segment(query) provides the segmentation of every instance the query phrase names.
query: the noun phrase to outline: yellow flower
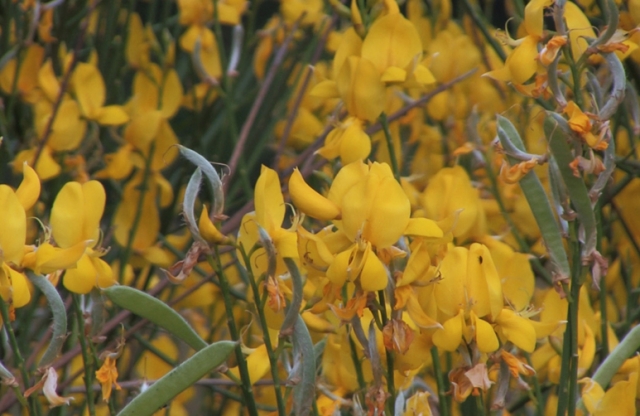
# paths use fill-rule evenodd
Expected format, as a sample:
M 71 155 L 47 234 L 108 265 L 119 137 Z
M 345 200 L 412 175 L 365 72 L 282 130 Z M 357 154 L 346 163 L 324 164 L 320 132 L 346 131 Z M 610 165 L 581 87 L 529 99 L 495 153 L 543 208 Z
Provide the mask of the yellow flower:
M 21 57 L 22 61 L 18 74 L 16 74 L 18 66 L 18 58 L 14 58 L 8 61 L 0 71 L 0 89 L 7 94 L 11 94 L 17 77 L 16 92 L 27 102 L 32 103 L 36 103 L 40 97 L 38 85 L 38 72 L 43 62 L 45 51 L 43 47 L 37 44 L 33 44 L 29 46 Z
M 605 392 L 599 384 L 589 378 L 581 379 L 580 383 L 585 384 L 582 393 L 583 402 L 590 415 L 597 416 L 613 415 L 630 416 L 636 415 L 636 394 L 638 378 L 638 373 L 631 373 L 628 380 L 618 382 Z
M 362 45 L 362 57 L 372 62 L 380 75 L 383 82 L 389 83 L 406 81 L 411 75 L 419 85 L 433 84 L 436 80 L 429 70 L 422 64 L 423 46 L 418 32 L 414 25 L 400 13 L 395 0 L 385 1 L 389 13 L 377 19 L 371 26 Z
M 260 239 L 261 229 L 270 238 L 277 254 L 275 274 L 277 276 L 287 271 L 283 258 L 298 258 L 297 241 L 297 234 L 292 230 L 283 229 L 282 224 L 285 218 L 286 208 L 281 190 L 281 185 L 277 172 L 263 165 L 255 189 L 255 211 L 247 214 L 242 218 L 238 239 L 239 243 L 244 246 L 244 250 L 248 253 Z M 260 274 L 267 272 L 269 259 L 263 246 L 252 254 L 250 267 Z
M 388 281 L 388 272 L 379 256 L 399 240 L 404 233 L 426 237 L 442 237 L 442 232 L 437 227 L 433 228 L 419 219 L 410 220 L 411 205 L 406 195 L 387 164 L 373 163 L 366 165 L 361 161 L 357 161 L 343 167 L 336 176 L 326 198 L 299 183 L 302 178 L 294 177 L 294 186 L 290 188 L 293 201 L 300 202 L 298 208 L 310 216 L 328 219 L 333 217 L 335 226 L 351 243 L 337 253 L 327 270 L 326 275 L 333 284 L 340 285 L 347 281 L 358 281 L 361 288 L 366 291 L 377 291 L 385 288 Z M 308 204 L 309 194 L 313 194 L 314 204 Z M 338 220 L 337 213 L 341 215 Z
M 30 293 L 25 275 L 15 269 L 22 266 L 27 235 L 26 211 L 30 210 L 40 196 L 40 182 L 35 171 L 24 163 L 23 168 L 24 178 L 21 184 L 15 192 L 6 185 L 0 185 L 0 295 L 6 301 L 10 300 L 13 307 L 21 307 L 30 302 Z
M 69 290 L 75 293 L 84 294 L 90 292 L 93 287 L 107 287 L 115 283 L 109 265 L 99 258 L 102 253 L 97 248 L 101 240 L 99 224 L 105 207 L 106 196 L 102 184 L 96 181 L 90 181 L 83 184 L 76 182 L 67 182 L 56 196 L 51 213 L 51 224 L 53 236 L 56 242 L 61 248 L 66 249 L 88 244 L 86 250 L 77 262 L 77 267 L 66 271 L 63 284 Z
M 102 125 L 120 125 L 126 123 L 129 118 L 120 105 L 103 106 L 106 98 L 106 90 L 103 78 L 99 71 L 94 65 L 86 63 L 78 63 L 71 78 L 71 83 L 76 95 L 83 116 Z M 64 113 L 60 113 L 57 117 L 65 117 Z
M 532 0 L 525 6 L 525 12 L 524 25 L 527 36 L 512 43 L 517 45 L 513 51 L 508 56 L 503 68 L 488 72 L 484 75 L 500 81 L 510 81 L 516 84 L 522 84 L 534 75 L 537 69 L 537 63 L 536 59 L 538 55 L 537 45 L 542 39 L 544 30 L 543 25 L 543 17 L 544 8 L 550 6 L 554 0 Z
M 474 188 L 469 177 L 464 169 L 460 165 L 452 168 L 443 168 L 432 178 L 421 196 L 420 201 L 428 218 L 448 224 L 454 237 L 462 241 L 474 236 L 483 235 L 486 224 L 486 219 L 479 195 L 478 190 Z

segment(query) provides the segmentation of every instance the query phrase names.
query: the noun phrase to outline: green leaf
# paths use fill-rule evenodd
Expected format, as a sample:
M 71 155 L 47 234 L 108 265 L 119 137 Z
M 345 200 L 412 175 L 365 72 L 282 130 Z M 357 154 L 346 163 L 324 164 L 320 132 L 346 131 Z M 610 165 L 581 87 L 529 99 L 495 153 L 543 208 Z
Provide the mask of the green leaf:
M 236 343 L 229 341 L 220 341 L 204 348 L 168 373 L 131 401 L 123 410 L 119 412 L 117 416 L 140 416 L 151 415 L 184 390 L 191 386 L 201 378 L 223 363 L 235 347 Z
M 570 198 L 572 204 L 585 231 L 585 240 L 582 254 L 584 257 L 596 249 L 597 237 L 597 228 L 595 216 L 584 180 L 580 177 L 574 176 L 573 171 L 570 165 L 574 158 L 566 138 L 571 138 L 572 132 L 566 120 L 556 113 L 548 113 L 544 126 L 545 134 L 547 136 L 552 154 L 556 161 L 563 180 Z
M 559 227 L 555 218 L 547 196 L 541 183 L 534 171 L 530 171 L 519 182 L 525 196 L 540 230 L 543 239 L 549 254 L 556 273 L 560 276 L 555 280 L 564 280 L 570 276 L 570 268 Z M 525 151 L 524 143 L 522 141 L 519 134 L 511 122 L 507 118 L 497 115 L 498 127 L 498 136 L 503 148 L 507 149 L 514 146 L 521 151 Z M 507 156 L 509 163 L 514 164 L 520 163 L 518 159 Z
M 128 310 L 137 315 L 147 319 L 166 330 L 183 341 L 196 350 L 201 350 L 208 345 L 194 330 L 186 321 L 182 316 L 163 302 L 143 292 L 133 288 L 125 286 L 112 286 L 103 291 L 112 302 L 121 307 Z
M 293 376 L 299 380 L 293 388 L 294 410 L 293 414 L 297 416 L 306 416 L 310 414 L 315 398 L 316 366 L 316 356 L 313 343 L 306 325 L 299 314 L 297 320 L 294 326 L 292 335 L 294 359 L 295 364 L 293 368 L 297 368 L 297 373 Z

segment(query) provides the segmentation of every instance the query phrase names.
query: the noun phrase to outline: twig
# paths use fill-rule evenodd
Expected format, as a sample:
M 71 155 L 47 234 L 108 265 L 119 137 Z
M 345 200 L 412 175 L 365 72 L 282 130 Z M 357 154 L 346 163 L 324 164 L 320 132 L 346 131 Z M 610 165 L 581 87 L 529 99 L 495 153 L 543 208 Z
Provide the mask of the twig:
M 468 78 L 477 72 L 477 67 L 464 73 L 448 82 L 444 83 L 427 93 L 423 96 L 407 105 L 394 113 L 388 116 L 388 122 L 390 123 L 402 117 L 414 108 L 424 105 L 432 99 L 436 95 L 450 88 L 454 85 Z M 383 129 L 380 122 L 378 122 L 367 128 L 366 132 L 369 136 Z
M 285 145 L 290 135 L 293 124 L 297 116 L 299 108 L 304 97 L 308 85 L 311 79 L 313 72 L 312 66 L 319 60 L 329 35 L 337 21 L 337 15 L 334 15 L 316 46 L 304 79 L 301 84 L 292 108 L 287 120 L 282 136 L 279 142 L 276 154 L 272 166 L 278 166 L 279 161 L 284 151 Z
M 270 87 L 280 66 L 284 60 L 287 50 L 300 23 L 304 17 L 303 13 L 292 27 L 290 32 L 279 49 L 260 89 L 252 107 L 242 128 L 229 163 L 229 172 L 224 187 L 225 192 L 226 192 L 237 170 L 240 157 L 244 150 L 251 129 L 266 97 Z

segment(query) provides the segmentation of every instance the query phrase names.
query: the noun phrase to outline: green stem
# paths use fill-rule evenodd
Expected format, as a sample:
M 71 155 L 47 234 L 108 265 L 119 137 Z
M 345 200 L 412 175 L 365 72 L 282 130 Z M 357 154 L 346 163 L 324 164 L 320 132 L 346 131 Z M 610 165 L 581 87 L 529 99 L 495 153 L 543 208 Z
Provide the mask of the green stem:
M 394 407 L 396 395 L 394 383 L 394 361 L 393 352 L 390 350 L 386 350 L 387 374 L 387 388 L 390 395 L 387 402 L 390 407 L 391 414 L 393 414 Z M 380 310 L 383 326 L 383 327 L 387 325 L 388 319 L 386 308 L 386 303 L 385 299 L 384 290 L 378 291 L 378 295 L 381 307 Z
M 230 286 L 219 259 L 219 254 L 216 246 L 215 250 L 216 260 L 211 254 L 207 255 L 207 260 L 212 267 L 217 273 L 220 279 L 221 286 L 221 290 L 223 297 L 227 322 L 232 340 L 237 341 L 240 339 L 233 312 L 233 302 L 230 293 Z M 251 416 L 257 416 L 258 412 L 252 387 L 246 360 L 245 360 L 240 343 L 236 344 L 235 353 L 242 382 L 242 390 L 245 402 L 248 408 L 248 411 Z
M 96 416 L 95 403 L 95 398 L 93 389 L 94 367 L 94 362 L 89 348 L 86 341 L 84 331 L 84 325 L 83 312 L 80 303 L 80 295 L 72 294 L 75 311 L 76 321 L 78 329 L 78 339 L 80 343 L 82 356 L 84 365 L 84 380 L 87 394 L 86 401 L 90 416 Z
M 11 324 L 9 309 L 7 304 L 1 296 L 0 298 L 0 314 L 1 312 L 3 322 L 9 337 L 9 341 L 14 354 L 14 361 L 15 365 L 19 370 L 23 381 L 24 389 L 26 390 L 30 387 L 29 382 L 29 377 L 25 365 L 25 361 L 21 353 L 15 333 Z M 29 401 L 30 405 L 29 407 L 31 415 L 39 415 L 38 409 L 35 396 L 30 396 Z
M 398 180 L 400 179 L 400 174 L 398 161 L 396 156 L 395 151 L 393 144 L 393 138 L 390 131 L 388 119 L 386 113 L 382 112 L 379 117 L 380 124 L 384 133 L 392 169 L 395 178 Z
M 357 378 L 359 387 L 363 391 L 366 387 L 366 383 L 364 377 L 360 360 L 357 353 L 357 348 L 351 336 L 347 336 L 350 346 L 351 355 L 354 366 L 356 373 Z
M 535 374 L 528 379 L 532 382 L 534 388 L 534 392 L 536 400 L 535 407 L 536 405 L 536 416 L 544 416 L 544 404 L 539 380 L 537 374 Z M 532 363 L 530 354 L 526 352 L 522 352 L 528 364 L 533 367 L 533 363 Z
M 436 346 L 431 347 L 431 353 L 433 369 L 438 391 L 440 414 L 443 416 L 448 416 L 449 412 L 447 399 L 446 392 L 446 388 L 444 378 L 440 364 L 440 360 L 438 350 Z
M 267 351 L 271 369 L 271 373 L 274 385 L 278 410 L 278 415 L 282 416 L 286 415 L 286 405 L 283 399 L 281 388 L 281 384 L 278 372 L 278 357 L 275 355 L 268 328 L 267 320 L 264 311 L 264 302 L 260 302 L 260 292 L 254 275 L 249 266 L 246 270 L 248 274 L 250 284 L 253 292 L 260 323 L 262 328 L 264 341 Z M 251 261 L 249 257 L 246 253 L 243 245 L 239 245 L 239 249 L 243 257 L 245 264 L 250 265 Z

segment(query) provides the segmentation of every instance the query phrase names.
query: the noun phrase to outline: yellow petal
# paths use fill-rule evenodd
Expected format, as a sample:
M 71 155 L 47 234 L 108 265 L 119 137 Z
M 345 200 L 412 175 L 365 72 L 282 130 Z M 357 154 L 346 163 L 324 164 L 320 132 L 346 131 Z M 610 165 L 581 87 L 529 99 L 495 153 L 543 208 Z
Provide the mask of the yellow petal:
M 501 281 L 488 249 L 485 245 L 475 243 L 470 246 L 467 269 L 468 289 L 469 293 L 474 297 L 475 303 L 473 307 L 478 316 L 483 317 L 489 314 L 492 320 L 496 318 L 502 309 L 503 305 L 503 298 Z
M 59 94 L 60 84 L 55 74 L 53 69 L 53 65 L 51 59 L 47 59 L 43 66 L 39 69 L 38 74 L 38 85 L 44 94 L 47 99 L 52 103 L 56 101 Z
M 117 283 L 113 275 L 113 271 L 109 265 L 99 257 L 91 256 L 90 255 L 90 259 L 97 273 L 97 287 L 102 288 L 109 287 Z
M 358 35 L 353 27 L 351 27 L 345 31 L 342 37 L 340 45 L 335 54 L 332 64 L 332 73 L 336 76 L 339 74 L 347 58 L 351 56 L 360 56 L 362 45 L 362 38 Z M 352 11 L 355 5 L 352 2 Z M 357 11 L 357 6 L 355 8 Z
M 117 105 L 112 105 L 110 106 L 102 107 L 99 111 L 97 115 L 96 120 L 100 125 L 121 125 L 129 121 L 129 117 L 122 107 Z
M 479 352 L 488 353 L 496 351 L 499 347 L 499 341 L 491 324 L 477 317 L 473 311 L 470 311 L 470 316 L 475 328 L 475 339 Z
M 63 280 L 63 284 L 68 291 L 79 294 L 87 294 L 97 285 L 98 277 L 98 273 L 88 255 L 83 255 L 77 262 L 76 268 L 67 270 L 65 273 Z
M 410 203 L 399 183 L 394 178 L 388 165 L 374 163 L 369 174 L 361 181 L 353 186 L 345 195 L 342 202 L 342 220 L 346 234 L 354 241 L 358 234 L 377 248 L 386 248 L 397 242 L 409 222 L 410 212 Z
M 498 316 L 496 320 L 500 330 L 505 337 L 514 344 L 523 350 L 530 353 L 534 351 L 536 343 L 536 334 L 534 329 L 527 319 L 521 317 L 509 309 L 503 309 Z
M 19 200 L 25 211 L 31 209 L 39 197 L 41 189 L 40 179 L 34 169 L 31 168 L 27 163 L 23 163 L 23 174 L 24 176 L 22 181 L 15 193 Z
M 371 152 L 371 140 L 364 130 L 361 122 L 354 119 L 354 122 L 349 124 L 349 125 L 343 132 L 340 139 L 339 154 L 340 154 L 341 162 L 345 165 L 358 160 L 368 159 L 367 158 Z
M 629 380 L 618 382 L 605 393 L 594 414 L 594 416 L 619 415 L 636 415 L 636 398 L 638 373 L 634 373 L 629 376 Z
M 388 283 L 388 272 L 386 268 L 374 252 L 370 250 L 366 251 L 366 256 L 360 276 L 360 285 L 364 291 L 375 292 L 385 289 Z
M 76 97 L 79 103 L 83 114 L 90 119 L 97 119 L 100 113 L 100 109 L 104 103 L 106 95 L 106 91 L 103 79 L 100 73 L 96 67 L 90 64 L 84 63 L 78 63 L 74 71 L 72 78 L 72 84 L 76 93 Z
M 532 0 L 526 5 L 525 10 L 524 23 L 527 34 L 541 38 L 543 35 L 543 21 L 544 17 L 543 13 L 545 7 L 549 7 L 553 2 L 553 0 Z
M 85 200 L 82 186 L 77 182 L 68 182 L 62 188 L 57 195 L 52 208 L 50 221 L 52 229 L 52 233 L 55 240 L 58 245 L 63 248 L 69 248 L 80 242 L 84 242 L 85 238 L 83 223 L 85 212 Z
M 250 354 L 246 359 L 249 372 L 249 378 L 252 385 L 264 377 L 270 369 L 270 364 L 266 347 L 266 344 L 263 343 Z M 238 378 L 240 377 L 238 367 L 228 370 Z
M 75 268 L 77 263 L 84 254 L 86 249 L 86 243 L 82 241 L 75 245 L 65 249 L 54 247 L 49 243 L 44 243 L 39 246 L 35 252 L 35 263 L 33 267 L 29 266 L 37 274 L 48 274 L 60 270 Z
M 9 274 L 11 280 L 12 292 L 12 300 L 14 308 L 19 308 L 25 306 L 30 302 L 31 296 L 28 283 L 25 275 L 5 265 L 3 265 L 5 272 Z
M 159 130 L 162 118 L 160 111 L 149 111 L 133 117 L 131 121 L 126 128 L 124 134 L 124 138 L 130 143 L 139 149 L 147 151 L 152 140 L 156 138 Z
M 273 170 L 263 165 L 261 170 L 261 174 L 256 183 L 255 190 L 255 209 L 257 222 L 270 233 L 281 226 L 285 213 L 284 199 L 281 192 L 280 180 L 277 173 Z
M 566 21 L 572 51 L 573 59 L 577 61 L 588 46 L 588 42 L 585 38 L 596 38 L 596 36 L 592 26 L 588 18 L 584 14 L 578 5 L 572 2 L 566 2 L 564 17 Z
M 462 329 L 464 317 L 464 312 L 460 311 L 457 315 L 445 321 L 442 328 L 435 331 L 432 338 L 434 345 L 446 351 L 455 351 L 458 347 L 462 339 Z
M 174 69 L 171 69 L 165 74 L 162 92 L 162 99 L 161 108 L 162 116 L 167 119 L 171 118 L 176 113 L 182 102 L 183 90 L 180 80 L 177 73 Z
M 84 212 L 83 217 L 75 219 L 83 223 L 82 240 L 91 240 L 95 243 L 99 240 L 100 232 L 99 225 L 104 211 L 106 200 L 106 196 L 103 185 L 97 181 L 93 180 L 85 183 L 82 186 Z
M 42 181 L 45 181 L 59 175 L 61 171 L 60 165 L 53 159 L 51 149 L 47 146 L 45 146 L 35 166 L 35 170 Z M 32 163 L 35 157 L 36 149 L 29 149 L 21 151 L 17 154 L 14 160 L 14 170 L 16 166 L 22 166 L 23 162 Z
M 21 263 L 24 252 L 24 245 L 26 241 L 26 216 L 25 211 L 19 199 L 11 188 L 6 185 L 0 185 L 0 262 L 4 262 L 13 263 L 17 265 Z
M 325 221 L 334 219 L 340 215 L 340 209 L 336 204 L 317 192 L 307 184 L 298 169 L 296 168 L 291 175 L 289 182 L 289 190 L 292 201 L 296 207 L 310 217 Z
M 532 36 L 527 36 L 520 45 L 513 50 L 507 59 L 506 66 L 508 66 L 511 76 L 511 81 L 517 84 L 522 84 L 529 79 L 535 74 L 537 67 L 537 63 L 536 58 L 538 54 L 537 45 L 539 38 Z
M 452 316 L 456 314 L 461 305 L 464 305 L 465 300 L 466 270 L 466 265 L 468 261 L 468 250 L 463 247 L 457 247 L 448 251 L 445 256 L 440 265 L 440 271 L 442 279 L 436 287 L 437 297 L 438 301 L 437 303 L 438 309 L 448 316 Z
M 114 219 L 115 230 L 114 231 L 114 236 L 119 244 L 123 246 L 128 246 L 130 237 L 134 237 L 131 243 L 132 248 L 137 251 L 143 251 L 152 246 L 156 241 L 160 227 L 159 211 L 156 202 L 156 193 L 154 184 L 148 184 L 153 190 L 145 192 L 142 204 L 142 215 L 135 234 L 130 236 L 131 231 L 139 205 L 139 201 L 141 196 L 139 188 L 142 180 L 141 175 L 130 181 L 125 187 L 122 200 L 117 209 Z
M 230 239 L 220 232 L 212 222 L 209 217 L 208 211 L 206 206 L 203 206 L 203 210 L 199 219 L 198 226 L 201 236 L 210 244 L 214 245 L 224 243 Z
M 423 328 L 427 329 L 438 328 L 443 328 L 443 326 L 434 319 L 427 315 L 424 311 L 420 305 L 418 300 L 414 293 L 411 293 L 407 299 L 406 310 L 410 317 L 417 326 Z
M 336 82 L 332 80 L 325 80 L 320 82 L 313 87 L 309 93 L 311 96 L 325 99 L 336 98 L 340 98 L 340 93 Z
M 444 234 L 442 230 L 435 221 L 425 218 L 411 218 L 405 229 L 404 234 L 409 235 L 422 237 L 429 238 L 442 238 Z
M 348 277 L 349 260 L 351 255 L 351 249 L 348 249 L 335 256 L 334 260 L 329 267 L 326 273 L 327 278 L 332 282 L 335 286 L 340 287 L 347 281 Z
M 397 67 L 387 67 L 381 76 L 381 81 L 388 83 L 401 82 L 405 81 L 407 78 L 407 71 L 401 68 Z
M 361 119 L 371 121 L 375 121 L 384 108 L 385 98 L 385 91 L 384 86 L 374 65 L 367 59 L 354 56 L 347 57 L 347 59 L 336 79 L 338 90 L 349 114 Z
M 378 19 L 372 24 L 362 45 L 362 57 L 371 61 L 375 66 L 381 75 L 390 67 L 407 68 L 417 55 L 420 59 L 422 55 L 422 43 L 419 35 L 414 25 L 400 13 L 392 13 Z

